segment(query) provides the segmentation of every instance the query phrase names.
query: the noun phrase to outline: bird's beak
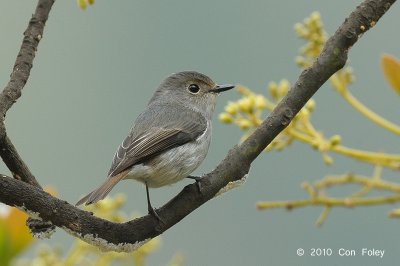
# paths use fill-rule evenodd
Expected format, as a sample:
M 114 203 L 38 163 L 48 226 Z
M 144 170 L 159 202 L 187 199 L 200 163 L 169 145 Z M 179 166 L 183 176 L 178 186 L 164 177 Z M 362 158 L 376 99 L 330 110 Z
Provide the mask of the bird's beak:
M 208 92 L 217 93 L 218 93 L 226 91 L 231 89 L 235 87 L 234 85 L 229 84 L 225 84 L 223 85 L 217 85 L 212 89 Z

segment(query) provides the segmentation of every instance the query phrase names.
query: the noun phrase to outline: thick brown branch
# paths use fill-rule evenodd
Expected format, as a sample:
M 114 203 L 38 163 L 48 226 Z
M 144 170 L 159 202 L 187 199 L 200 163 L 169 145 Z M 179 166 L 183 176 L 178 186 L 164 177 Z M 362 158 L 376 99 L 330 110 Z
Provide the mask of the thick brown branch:
M 42 188 L 36 179 L 22 159 L 7 135 L 4 121 L 6 113 L 21 95 L 24 87 L 29 77 L 36 51 L 39 43 L 42 38 L 45 24 L 48 18 L 48 15 L 55 0 L 39 0 L 35 12 L 30 20 L 27 28 L 24 33 L 24 38 L 15 62 L 12 72 L 10 76 L 10 80 L 0 95 L 0 155 L 7 166 L 12 173 L 14 177 L 37 187 Z M 45 225 L 36 220 L 29 218 L 28 223 L 32 232 L 50 232 L 54 230 L 54 226 Z
M 5 176 L 0 176 L 0 201 L 10 205 L 21 207 L 38 214 L 40 218 L 79 236 L 88 242 L 110 249 L 122 251 L 128 251 L 136 248 L 137 244 L 160 234 L 178 222 L 201 205 L 214 197 L 216 193 L 230 182 L 241 179 L 248 171 L 252 162 L 273 139 L 287 126 L 298 112 L 327 79 L 338 70 L 343 67 L 347 59 L 347 52 L 363 33 L 376 24 L 379 19 L 396 0 L 366 0 L 350 15 L 332 37 L 327 42 L 321 54 L 313 65 L 302 73 L 298 80 L 288 93 L 257 130 L 242 144 L 231 149 L 223 161 L 210 173 L 201 180 L 202 193 L 199 193 L 196 184 L 186 186 L 179 194 L 157 211 L 164 223 L 159 223 L 159 221 L 148 215 L 122 224 L 113 223 L 93 216 L 86 212 L 78 209 L 64 201 L 55 198 L 35 187 L 18 180 Z
M 10 80 L 0 95 L 0 155 L 7 166 L 13 174 L 13 175 L 30 184 L 40 187 L 34 176 L 29 170 L 19 155 L 11 141 L 7 136 L 4 121 L 6 113 L 21 95 L 23 89 L 29 77 L 36 51 L 43 34 L 44 27 L 48 17 L 48 15 L 55 0 L 40 0 L 32 17 L 29 22 L 28 26 L 24 33 L 24 38 L 15 62 L 12 72 L 10 76 Z

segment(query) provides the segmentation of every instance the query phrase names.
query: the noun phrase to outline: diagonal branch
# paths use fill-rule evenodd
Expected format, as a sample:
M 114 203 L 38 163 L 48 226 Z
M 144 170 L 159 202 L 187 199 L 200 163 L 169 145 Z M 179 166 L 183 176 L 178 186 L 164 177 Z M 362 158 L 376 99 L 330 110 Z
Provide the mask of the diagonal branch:
M 288 93 L 266 119 L 245 142 L 232 148 L 223 161 L 200 181 L 202 189 L 200 194 L 195 184 L 186 186 L 181 192 L 157 211 L 164 223 L 160 223 L 154 217 L 149 215 L 121 224 L 110 222 L 93 216 L 89 213 L 76 208 L 66 202 L 51 196 L 38 188 L 24 182 L 30 179 L 24 176 L 21 181 L 0 175 L 0 201 L 12 206 L 17 206 L 42 219 L 48 221 L 74 235 L 78 236 L 87 242 L 97 245 L 107 250 L 130 251 L 140 246 L 143 242 L 160 234 L 177 223 L 190 213 L 213 197 L 230 182 L 241 180 L 247 173 L 252 163 L 270 142 L 285 128 L 304 105 L 329 77 L 345 65 L 348 51 L 363 34 L 377 23 L 395 1 L 396 0 L 366 0 L 356 8 L 327 42 L 320 55 L 311 67 L 303 71 L 297 81 Z M 7 108 L 1 110 L 6 110 L 13 104 L 9 104 Z M 0 105 L 4 97 L 0 99 Z
M 19 155 L 14 146 L 6 134 L 6 130 L 4 120 L 6 113 L 21 95 L 24 87 L 29 77 L 36 51 L 39 43 L 42 37 L 45 24 L 48 18 L 48 15 L 55 0 L 40 0 L 32 17 L 29 22 L 28 26 L 24 33 L 24 38 L 15 62 L 12 72 L 10 76 L 10 80 L 0 95 L 0 155 L 7 166 L 16 178 L 20 178 L 24 181 L 35 186 L 40 187 L 34 176 L 30 171 Z
M 14 177 L 42 189 L 40 185 L 20 156 L 11 141 L 7 135 L 4 121 L 6 113 L 21 95 L 24 87 L 29 77 L 33 62 L 37 49 L 39 43 L 42 38 L 45 24 L 48 18 L 48 15 L 55 0 L 39 0 L 35 12 L 30 20 L 27 28 L 24 33 L 24 38 L 15 62 L 12 72 L 10 76 L 10 80 L 0 95 L 0 155 L 6 165 L 12 173 Z M 29 218 L 28 223 L 32 232 L 51 232 L 55 230 L 54 226 Z

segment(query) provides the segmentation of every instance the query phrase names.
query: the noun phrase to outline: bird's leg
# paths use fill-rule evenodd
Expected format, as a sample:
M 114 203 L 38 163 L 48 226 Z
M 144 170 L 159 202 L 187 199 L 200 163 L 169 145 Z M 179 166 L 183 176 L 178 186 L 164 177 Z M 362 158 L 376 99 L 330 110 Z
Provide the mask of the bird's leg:
M 200 182 L 203 177 L 195 176 L 188 176 L 185 178 L 187 178 L 195 180 L 199 193 L 202 194 L 202 191 Z
M 147 201 L 148 207 L 148 213 L 153 216 L 158 220 L 161 222 L 163 222 L 161 218 L 159 216 L 155 210 L 152 206 L 150 201 L 149 192 L 148 186 L 146 182 L 145 184 L 146 188 Z

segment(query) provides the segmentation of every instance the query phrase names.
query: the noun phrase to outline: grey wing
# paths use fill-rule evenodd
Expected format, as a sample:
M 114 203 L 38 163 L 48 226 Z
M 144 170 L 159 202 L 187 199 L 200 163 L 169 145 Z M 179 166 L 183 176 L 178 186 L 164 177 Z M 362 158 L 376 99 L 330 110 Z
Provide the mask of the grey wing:
M 163 127 L 154 125 L 146 129 L 144 133 L 140 134 L 135 134 L 135 130 L 134 128 L 119 147 L 116 152 L 110 169 L 108 175 L 109 177 L 114 176 L 134 165 L 142 162 L 165 151 L 177 146 L 182 145 L 188 142 L 193 141 L 205 131 L 208 124 L 202 115 L 195 115 L 192 113 L 189 117 L 185 116 L 186 117 L 177 121 L 179 121 L 177 125 L 172 125 L 170 124 Z

